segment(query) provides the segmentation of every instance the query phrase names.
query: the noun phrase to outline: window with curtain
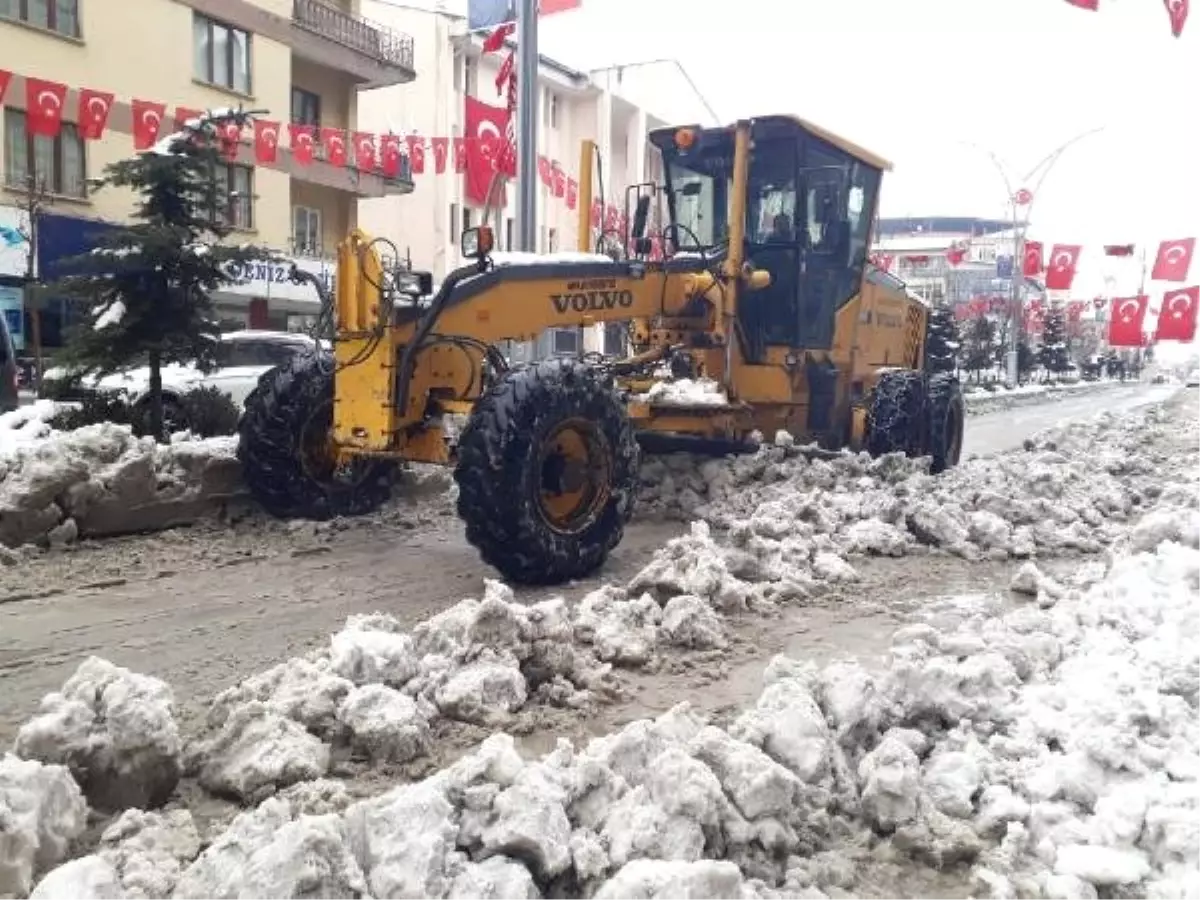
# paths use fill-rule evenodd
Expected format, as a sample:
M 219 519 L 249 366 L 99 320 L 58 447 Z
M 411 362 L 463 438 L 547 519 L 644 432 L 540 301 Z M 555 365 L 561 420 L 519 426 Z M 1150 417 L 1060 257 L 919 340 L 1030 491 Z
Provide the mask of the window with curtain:
M 23 190 L 32 181 L 51 193 L 69 197 L 85 197 L 87 193 L 85 152 L 83 143 L 74 124 L 64 123 L 58 136 L 53 138 L 27 133 L 25 112 L 5 108 L 5 183 Z
M 254 228 L 254 214 L 253 169 L 249 167 L 229 164 L 220 164 L 216 167 L 215 176 L 217 183 L 218 195 L 223 198 L 215 212 L 216 221 L 235 228 L 248 229 Z
M 0 18 L 9 18 L 70 37 L 80 38 L 78 0 L 0 0 Z
M 244 94 L 250 94 L 252 86 L 251 55 L 251 34 L 194 12 L 193 25 L 193 38 L 194 76 L 198 80 Z

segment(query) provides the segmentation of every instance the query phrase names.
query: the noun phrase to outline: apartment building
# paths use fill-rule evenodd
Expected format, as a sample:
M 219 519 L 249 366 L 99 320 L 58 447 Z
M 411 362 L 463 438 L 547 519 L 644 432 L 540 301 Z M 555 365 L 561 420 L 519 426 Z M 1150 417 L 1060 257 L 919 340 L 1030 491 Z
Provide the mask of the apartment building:
M 467 34 L 464 19 L 441 12 L 405 8 L 364 0 L 364 8 L 372 18 L 413 36 L 422 49 L 420 78 L 415 84 L 390 87 L 359 96 L 360 123 L 367 130 L 452 138 L 465 137 L 465 98 L 473 97 L 497 108 L 506 105 L 494 82 L 511 46 L 490 55 L 482 52 L 483 36 Z M 596 140 L 601 158 L 605 201 L 624 207 L 627 187 L 649 181 L 662 182 L 661 162 L 646 140 L 647 132 L 668 122 L 599 83 L 589 74 L 543 55 L 539 72 L 539 154 L 559 164 L 566 177 L 578 179 L 581 140 Z M 414 193 L 403 198 L 364 199 L 359 205 L 359 223 L 369 232 L 392 240 L 402 255 L 409 254 L 415 267 L 432 271 L 436 280 L 461 263 L 458 240 L 463 228 L 481 223 L 483 207 L 467 199 L 464 176 L 449 166 L 439 175 L 427 161 L 424 175 L 414 175 Z M 538 183 L 538 251 L 575 250 L 577 242 L 578 213 L 548 185 Z M 587 350 L 603 350 L 604 332 L 600 330 L 582 336 L 566 331 L 545 336 L 539 353 L 577 353 L 583 340 Z M 504 207 L 491 217 L 500 249 L 515 249 L 516 188 L 510 183 Z M 599 171 L 593 179 L 593 194 L 599 196 Z
M 21 224 L 23 204 L 32 184 L 44 187 L 49 205 L 39 219 L 36 264 L 43 281 L 54 280 L 62 259 L 89 249 L 106 224 L 127 218 L 132 198 L 114 190 L 93 191 L 92 182 L 109 163 L 134 154 L 131 104 L 135 100 L 165 103 L 168 130 L 176 110 L 243 106 L 266 111 L 263 118 L 348 129 L 358 129 L 358 92 L 412 82 L 417 75 L 413 37 L 364 19 L 358 0 L 0 0 L 0 68 L 13 73 L 3 100 L 0 152 L 0 225 L 10 237 Z M 339 239 L 357 223 L 357 200 L 410 193 L 413 187 L 406 166 L 395 179 L 332 164 L 319 157 L 306 166 L 294 160 L 284 140 L 274 164 L 257 165 L 249 131 L 245 132 L 237 159 L 221 170 L 227 201 L 223 214 L 236 230 L 231 240 L 264 245 L 287 254 L 308 270 L 329 273 L 327 260 Z M 243 283 L 217 297 L 223 322 L 229 327 L 301 327 L 318 308 L 310 289 L 287 283 L 287 264 L 256 266 Z M 55 138 L 31 135 L 27 128 L 25 81 L 29 77 L 67 85 L 61 133 Z M 78 127 L 79 92 L 87 88 L 115 95 L 104 136 L 84 141 Z M 66 303 L 50 301 L 41 315 L 44 345 L 55 347 L 72 315 Z M 24 279 L 23 253 L 8 252 L 0 260 L 9 271 L 0 271 L 9 295 Z

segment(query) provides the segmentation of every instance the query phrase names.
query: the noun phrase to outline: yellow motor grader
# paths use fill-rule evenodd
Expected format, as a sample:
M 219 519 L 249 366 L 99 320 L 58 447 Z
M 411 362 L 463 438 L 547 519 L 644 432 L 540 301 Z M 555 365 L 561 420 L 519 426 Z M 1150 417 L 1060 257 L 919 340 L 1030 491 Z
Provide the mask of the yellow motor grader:
M 666 183 L 630 187 L 631 226 L 613 257 L 589 252 L 593 146 L 583 145 L 579 205 L 579 252 L 541 256 L 495 254 L 491 228 L 470 228 L 461 237 L 465 265 L 450 273 L 435 293 L 429 275 L 384 265 L 377 241 L 356 230 L 338 247 L 332 353 L 307 356 L 265 374 L 247 401 L 239 432 L 245 481 L 262 506 L 278 516 L 320 518 L 367 513 L 385 502 L 398 461 L 452 464 L 468 539 L 501 575 L 516 583 L 559 583 L 595 571 L 619 542 L 634 507 L 641 450 L 690 448 L 714 454 L 744 450 L 781 430 L 825 447 L 929 455 L 936 471 L 958 463 L 965 411 L 957 378 L 924 371 L 927 310 L 899 281 L 867 262 L 885 160 L 803 120 L 771 115 L 718 128 L 682 127 L 655 130 L 649 138 L 662 155 Z M 511 366 L 501 347 L 505 341 L 532 341 L 548 329 L 583 328 L 627 322 L 628 352 L 622 359 L 590 354 Z M 646 223 L 653 202 L 663 209 L 666 255 L 652 261 Z M 455 442 L 446 432 L 454 415 L 468 417 Z

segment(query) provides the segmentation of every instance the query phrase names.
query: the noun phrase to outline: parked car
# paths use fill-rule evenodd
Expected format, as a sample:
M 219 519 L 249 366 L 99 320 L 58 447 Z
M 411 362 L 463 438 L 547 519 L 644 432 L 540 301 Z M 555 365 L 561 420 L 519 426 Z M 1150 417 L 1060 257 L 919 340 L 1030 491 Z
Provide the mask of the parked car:
M 1200 387 L 1200 369 L 1193 369 L 1186 379 L 1185 386 L 1189 388 Z
M 19 404 L 19 372 L 14 345 L 4 315 L 0 315 L 0 413 L 15 410 Z
M 204 373 L 193 365 L 170 364 L 161 368 L 164 402 L 164 416 L 169 422 L 178 419 L 174 414 L 180 396 L 195 388 L 214 387 L 226 394 L 240 409 L 262 374 L 273 368 L 287 363 L 298 355 L 313 352 L 317 343 L 307 334 L 258 330 L 246 330 L 222 334 L 215 352 L 216 368 Z M 42 379 L 42 395 L 61 400 L 82 400 L 97 393 L 124 393 L 133 406 L 147 401 L 149 393 L 150 371 L 147 364 L 104 376 L 85 375 L 72 383 L 70 370 L 60 367 L 48 369 Z

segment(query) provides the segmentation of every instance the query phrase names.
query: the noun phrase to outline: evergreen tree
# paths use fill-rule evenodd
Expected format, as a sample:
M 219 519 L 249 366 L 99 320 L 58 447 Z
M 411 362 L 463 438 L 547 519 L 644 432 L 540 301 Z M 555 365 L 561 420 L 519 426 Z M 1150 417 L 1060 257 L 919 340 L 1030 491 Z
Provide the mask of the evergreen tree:
M 947 305 L 941 305 L 933 308 L 930 313 L 927 327 L 926 350 L 926 367 L 930 373 L 951 372 L 956 371 L 958 354 L 960 347 L 960 337 L 953 309 Z
M 984 315 L 979 315 L 967 323 L 963 361 L 963 367 L 968 371 L 975 374 L 991 368 L 995 361 L 996 322 Z
M 1048 374 L 1060 375 L 1068 369 L 1070 365 L 1067 342 L 1066 316 L 1061 306 L 1053 306 L 1047 312 L 1044 321 L 1042 340 L 1038 355 L 1038 362 Z
M 172 363 L 192 363 L 203 369 L 211 368 L 218 332 L 210 293 L 235 282 L 236 264 L 270 255 L 259 248 L 222 246 L 219 242 L 232 231 L 226 223 L 229 198 L 215 176 L 222 161 L 224 125 L 249 126 L 251 114 L 241 109 L 207 113 L 137 156 L 108 165 L 99 185 L 131 190 L 136 204 L 131 223 L 109 233 L 92 252 L 67 262 L 72 272 L 55 286 L 55 292 L 87 302 L 91 310 L 71 336 L 63 354 L 66 364 L 103 375 L 133 365 L 148 364 L 150 372 L 149 399 L 150 433 L 164 440 L 161 366 Z
M 1029 342 L 1026 338 L 1022 337 L 1018 342 L 1017 355 L 1018 380 L 1023 383 L 1027 377 L 1031 374 L 1036 363 L 1036 356 Z

